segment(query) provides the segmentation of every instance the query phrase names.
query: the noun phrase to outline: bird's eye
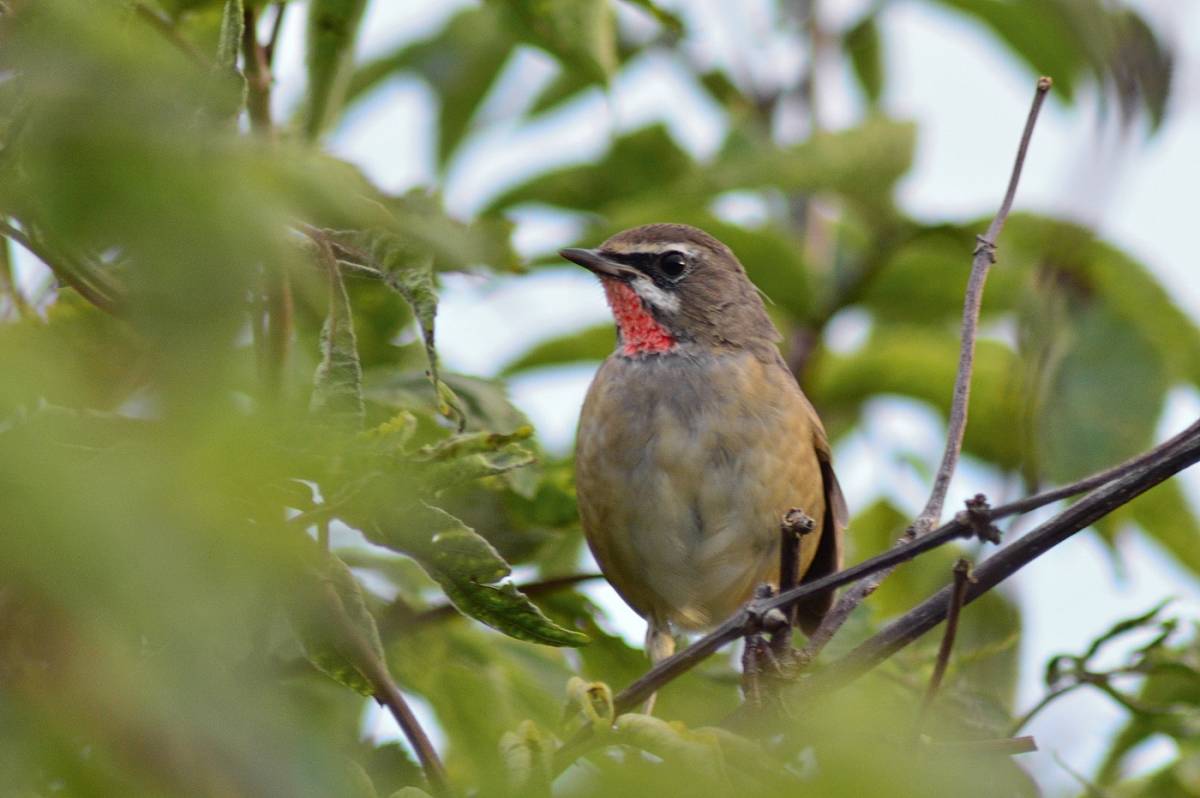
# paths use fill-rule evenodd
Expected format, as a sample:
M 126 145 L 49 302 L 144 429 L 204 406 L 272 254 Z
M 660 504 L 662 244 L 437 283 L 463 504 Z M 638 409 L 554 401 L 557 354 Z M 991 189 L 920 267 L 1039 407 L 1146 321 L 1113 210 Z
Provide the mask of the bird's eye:
M 670 251 L 663 254 L 659 261 L 659 267 L 663 274 L 670 279 L 677 280 L 683 276 L 687 269 L 688 263 L 685 255 L 677 251 Z

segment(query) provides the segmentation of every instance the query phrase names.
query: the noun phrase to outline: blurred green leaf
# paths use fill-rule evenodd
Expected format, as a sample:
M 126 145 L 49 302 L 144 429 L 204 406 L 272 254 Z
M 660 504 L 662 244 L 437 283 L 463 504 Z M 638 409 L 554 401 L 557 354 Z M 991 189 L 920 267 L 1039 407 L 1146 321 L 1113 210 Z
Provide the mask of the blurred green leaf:
M 1200 547 L 1196 546 L 1200 538 L 1200 521 L 1178 482 L 1174 480 L 1168 480 L 1121 507 L 1098 523 L 1098 527 L 1110 540 L 1115 538 L 1118 531 L 1130 523 L 1134 524 L 1166 550 L 1178 562 L 1193 573 L 1200 574 Z
M 844 34 L 843 46 L 849 58 L 855 76 L 871 107 L 877 107 L 882 95 L 884 84 L 884 74 L 882 44 L 875 15 L 868 14 Z
M 503 7 L 509 12 L 504 17 L 514 24 L 514 28 L 523 39 L 548 51 L 570 68 L 579 72 L 593 82 L 606 84 L 616 65 L 616 42 L 615 21 L 608 0 L 490 0 L 493 4 Z
M 616 339 L 614 326 L 610 323 L 604 323 L 556 338 L 543 341 L 537 344 L 504 367 L 501 374 L 507 376 L 523 371 L 548 366 L 554 366 L 572 363 L 602 360 L 612 353 Z
M 309 659 L 315 667 L 336 681 L 365 696 L 370 696 L 374 692 L 370 682 L 359 669 L 352 654 L 348 654 L 341 643 L 343 632 L 330 630 L 329 625 L 337 622 L 341 614 L 327 606 L 330 601 L 340 602 L 340 608 L 353 625 L 355 633 L 361 636 L 383 662 L 384 652 L 376 624 L 365 603 L 360 586 L 348 567 L 337 556 L 325 555 L 315 570 L 307 604 L 292 613 L 292 621 Z
M 1075 309 L 1067 309 L 1063 323 L 1056 327 L 1045 322 L 1054 311 L 1034 310 L 1044 316 L 1036 321 L 1039 336 L 1034 347 L 1050 349 L 1049 354 L 1039 355 L 1040 372 L 1033 413 L 1034 423 L 1033 439 L 1039 474 L 1054 482 L 1064 483 L 1122 461 L 1150 447 L 1169 381 L 1159 350 L 1133 325 L 1098 305 L 1087 303 Z
M 941 332 L 901 326 L 877 327 L 860 351 L 846 355 L 825 354 L 815 362 L 808 388 L 811 399 L 820 407 L 833 409 L 829 419 L 836 420 L 846 412 L 855 412 L 862 402 L 879 395 L 896 394 L 911 397 L 932 404 L 944 418 L 948 414 L 959 351 L 957 331 L 947 328 Z M 1021 375 L 1016 355 L 1007 346 L 983 339 L 977 343 L 971 393 L 971 421 L 966 430 L 963 450 L 994 463 L 1016 469 L 1022 461 L 1022 440 L 1013 431 L 1021 421 Z
M 692 160 L 677 146 L 664 125 L 658 124 L 635 131 L 616 139 L 611 150 L 602 159 L 586 165 L 569 167 L 535 178 L 493 200 L 491 208 L 503 208 L 530 201 L 586 210 L 599 210 L 611 203 L 623 201 L 643 193 L 660 193 L 692 172 Z M 654 164 L 654 170 L 646 169 L 646 164 Z
M 500 750 L 507 767 L 508 785 L 512 794 L 533 797 L 550 795 L 550 786 L 554 778 L 553 754 L 558 745 L 555 739 L 529 719 L 521 723 L 515 731 L 505 733 L 500 739 Z
M 316 140 L 335 116 L 343 101 L 354 57 L 354 45 L 366 6 L 366 0 L 312 0 L 309 7 L 306 47 L 306 60 L 308 71 L 308 113 L 304 126 L 305 135 L 311 141 Z
M 347 96 L 348 103 L 362 97 L 393 75 L 408 71 L 416 72 L 434 89 L 440 101 L 437 151 L 438 163 L 445 164 L 467 133 L 472 119 L 513 50 L 516 41 L 507 34 L 498 9 L 488 4 L 459 12 L 439 34 L 401 47 L 396 51 L 367 62 L 356 71 L 350 81 Z
M 892 214 L 891 190 L 896 181 L 910 168 L 915 146 L 916 126 L 881 116 L 871 116 L 858 127 L 842 131 L 821 133 L 790 147 L 765 147 L 751 137 L 737 136 L 731 138 L 721 155 L 709 171 L 708 180 L 722 190 L 771 186 L 786 190 L 808 193 L 831 191 L 843 194 L 875 213 Z

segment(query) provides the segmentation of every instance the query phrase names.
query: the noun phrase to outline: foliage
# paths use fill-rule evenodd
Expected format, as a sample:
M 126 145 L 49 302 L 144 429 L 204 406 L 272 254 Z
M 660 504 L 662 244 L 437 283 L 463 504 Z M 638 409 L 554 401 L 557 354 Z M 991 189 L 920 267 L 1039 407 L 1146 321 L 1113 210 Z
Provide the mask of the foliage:
M 965 612 L 956 663 L 927 740 L 908 734 L 937 641 L 926 641 L 828 705 L 800 712 L 792 733 L 767 745 L 721 723 L 741 702 L 730 663 L 713 659 L 662 692 L 655 714 L 612 717 L 611 693 L 645 671 L 643 655 L 613 633 L 599 608 L 580 591 L 524 592 L 516 585 L 573 573 L 581 551 L 570 462 L 547 456 L 500 380 L 447 372 L 436 352 L 439 279 L 445 271 L 518 272 L 510 222 L 522 208 L 552 206 L 578 215 L 582 246 L 630 224 L 667 219 L 703 225 L 738 251 L 789 341 L 822 340 L 832 318 L 850 307 L 868 315 L 872 331 L 856 351 L 788 352 L 836 440 L 854 430 L 871 400 L 899 394 L 947 412 L 966 263 L 980 225 L 924 224 L 896 207 L 893 188 L 910 167 L 918 129 L 881 111 L 888 88 L 878 7 L 829 37 L 861 85 L 868 110 L 858 125 L 782 145 L 772 133 L 804 90 L 800 77 L 767 96 L 722 70 L 690 63 L 685 72 L 728 122 L 728 136 L 713 157 L 698 162 L 660 125 L 620 133 L 595 161 L 526 174 L 469 221 L 449 216 L 436 186 L 393 197 L 322 147 L 321 138 L 395 74 L 418 76 L 439 99 L 435 171 L 443 176 L 487 125 L 534 125 L 624 78 L 637 58 L 661 52 L 686 63 L 692 20 L 648 0 L 491 0 L 462 9 L 439 30 L 366 60 L 355 53 L 368 5 L 362 0 L 157 0 L 10 0 L 0 3 L 0 625 L 0 782 L 22 795 L 422 795 L 431 788 L 408 750 L 363 732 L 364 696 L 379 691 L 362 657 L 384 659 L 398 684 L 430 710 L 453 784 L 465 793 L 521 795 L 887 793 L 1035 794 L 1013 760 L 946 753 L 942 741 L 995 738 L 1011 724 L 1020 620 L 1011 598 L 995 592 Z M 1147 448 L 1168 389 L 1200 380 L 1200 333 L 1141 263 L 1064 220 L 1022 215 L 1011 220 L 985 304 L 985 320 L 1017 332 L 981 343 L 966 452 L 1031 486 L 1071 478 Z M 1171 55 L 1136 13 L 1115 3 L 938 2 L 985 25 L 1025 64 L 1052 73 L 1068 99 L 1090 84 L 1127 116 L 1164 117 Z M 1175 485 L 1165 485 L 1105 521 L 1109 537 L 1137 527 L 1197 575 L 1196 519 Z M 270 108 L 265 41 L 277 14 L 306 13 L 307 94 L 287 123 L 255 116 Z M 1164 633 L 1138 654 L 1148 676 L 1126 706 L 1196 705 L 1194 650 Z M 846 646 L 946 582 L 954 553 L 942 552 L 899 572 L 835 646 Z M 1186 779 L 1197 735 L 1187 718 L 1133 712 L 1099 779 L 1114 784 L 1128 750 L 1154 732 L 1180 740 L 1181 760 L 1151 779 Z M 596 327 L 538 343 L 503 369 L 504 378 L 605 356 L 613 333 Z M 480 114 L 505 66 L 529 46 L 550 54 L 559 75 L 497 117 Z M 906 519 L 884 502 L 853 519 L 855 557 L 885 549 Z M 733 190 L 761 200 L 769 216 L 759 227 L 732 223 L 716 209 Z M 54 286 L 27 292 L 13 280 L 18 248 L 53 270 Z M 600 734 L 562 779 L 559 747 L 583 724 Z M 816 222 L 803 210 L 815 197 L 840 209 L 834 222 Z M 780 25 L 803 48 L 799 27 L 781 7 Z M 1057 675 L 1091 673 L 1087 654 Z

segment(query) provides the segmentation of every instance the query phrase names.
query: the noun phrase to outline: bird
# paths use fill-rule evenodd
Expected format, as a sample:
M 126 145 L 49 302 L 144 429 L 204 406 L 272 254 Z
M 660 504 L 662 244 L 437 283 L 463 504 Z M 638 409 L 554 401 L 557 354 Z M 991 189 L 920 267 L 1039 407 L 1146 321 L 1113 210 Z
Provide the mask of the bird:
M 675 633 L 710 629 L 738 610 L 761 584 L 777 584 L 780 565 L 780 528 L 785 513 L 796 507 L 815 520 L 815 529 L 799 541 L 797 572 L 803 583 L 839 570 L 848 509 L 832 466 L 831 447 L 820 419 L 780 355 L 778 333 L 754 284 L 731 249 L 701 229 L 683 224 L 659 223 L 632 228 L 612 236 L 596 249 L 562 248 L 560 256 L 593 272 L 600 280 L 616 324 L 617 347 L 596 372 L 584 399 L 576 437 L 576 488 L 580 520 L 587 543 L 604 576 L 626 603 L 647 622 L 645 650 L 653 664 L 675 652 Z M 833 603 L 830 590 L 806 600 L 795 611 L 796 624 L 811 634 Z

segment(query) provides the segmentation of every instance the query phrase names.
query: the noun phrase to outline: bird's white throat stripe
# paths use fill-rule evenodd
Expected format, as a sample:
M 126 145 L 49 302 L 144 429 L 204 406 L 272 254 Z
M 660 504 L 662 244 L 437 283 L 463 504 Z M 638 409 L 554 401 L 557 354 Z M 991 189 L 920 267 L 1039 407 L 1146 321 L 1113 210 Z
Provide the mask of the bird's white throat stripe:
M 663 290 L 647 277 L 639 277 L 631 280 L 631 286 L 641 299 L 650 304 L 658 310 L 671 313 L 677 313 L 680 308 L 680 300 L 676 294 Z

